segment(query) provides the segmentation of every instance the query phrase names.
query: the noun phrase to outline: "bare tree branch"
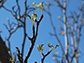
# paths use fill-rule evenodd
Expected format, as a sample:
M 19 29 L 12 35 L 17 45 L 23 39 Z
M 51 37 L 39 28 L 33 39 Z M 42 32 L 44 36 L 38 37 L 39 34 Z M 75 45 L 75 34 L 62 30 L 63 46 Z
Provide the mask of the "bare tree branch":
M 33 24 L 33 29 L 32 27 L 33 31 L 33 36 L 30 41 L 31 41 L 31 45 L 28 53 L 26 57 L 25 56 L 25 61 L 23 62 L 27 63 L 27 61 L 30 56 L 34 46 L 38 33 L 38 28 L 39 24 L 41 21 L 43 17 L 43 14 L 42 14 L 38 22 L 36 19 L 35 22 L 37 23 L 36 26 L 36 31 L 35 33 L 35 28 Z
M 41 63 L 44 63 L 44 60 L 46 57 L 47 56 L 52 52 L 51 51 L 47 52 L 44 56 L 43 52 L 41 53 L 43 57 L 41 60 Z

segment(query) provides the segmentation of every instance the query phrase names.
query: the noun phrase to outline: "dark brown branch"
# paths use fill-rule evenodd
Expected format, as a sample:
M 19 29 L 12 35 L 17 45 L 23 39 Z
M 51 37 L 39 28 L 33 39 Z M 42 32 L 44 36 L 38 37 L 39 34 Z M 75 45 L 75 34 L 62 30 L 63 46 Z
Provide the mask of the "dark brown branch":
M 29 57 L 30 56 L 34 46 L 34 43 L 32 42 L 31 46 L 27 55 L 25 58 L 25 59 L 24 63 L 27 63 L 27 61 Z
M 9 12 L 14 16 L 13 12 L 5 7 L 4 5 L 3 7 L 4 9 Z
M 42 14 L 38 22 L 40 23 L 43 17 L 43 14 Z
M 19 14 L 19 18 L 20 16 L 20 7 L 18 1 L 19 0 L 16 0 L 17 6 L 18 6 Z
M 8 27 L 5 23 L 4 25 L 8 31 L 9 33 L 8 39 L 7 37 L 6 39 L 8 43 L 8 48 L 10 52 L 10 54 L 12 57 L 11 52 L 11 48 L 10 50 L 11 46 L 10 43 L 10 39 L 13 33 L 17 31 L 16 30 L 20 27 L 23 27 L 18 24 L 19 23 L 16 24 L 12 22 L 11 24 L 9 20 L 8 21 L 9 29 Z M 15 29 L 14 27 L 17 25 L 17 27 Z M 14 25 L 12 28 L 13 23 Z
M 31 40 L 31 45 L 28 53 L 26 57 L 25 58 L 24 62 L 27 63 L 27 61 L 30 56 L 34 46 L 37 36 L 38 32 L 38 28 L 39 24 L 41 21 L 43 17 L 43 14 L 42 14 L 39 20 L 40 21 L 34 21 L 37 23 L 36 26 L 36 33 L 35 30 L 34 24 L 32 29 L 33 31 L 33 37 L 29 39 Z M 34 36 L 34 35 L 35 35 L 36 36 Z M 28 36 L 28 38 L 29 38 L 29 37 Z
M 26 39 L 26 17 L 24 17 L 24 28 L 23 26 L 24 32 L 24 37 L 22 47 L 21 57 L 23 58 L 24 51 L 24 47 Z M 26 16 L 27 10 L 27 0 L 25 0 L 24 3 L 25 7 L 24 16 Z
M 35 60 L 34 63 L 37 63 Z
M 75 49 L 72 57 L 71 58 L 70 63 L 72 62 L 74 57 L 76 56 L 77 50 Z
M 41 63 L 44 63 L 44 60 L 46 57 L 47 56 L 52 52 L 50 50 L 48 53 L 44 55 L 43 52 L 41 53 L 43 57 L 41 60 Z
M 39 20 L 40 21 L 36 21 L 37 24 L 36 29 L 36 37 L 38 34 L 38 28 L 39 24 L 41 21 L 43 17 L 43 14 L 42 14 Z
M 20 62 L 21 63 L 23 63 L 22 59 L 20 55 L 20 51 L 18 47 L 16 47 L 17 51 L 17 55 Z
M 22 46 L 22 50 L 21 57 L 23 58 L 24 51 L 24 47 L 26 39 L 26 18 L 24 16 L 24 28 L 23 26 L 24 32 L 24 37 Z
M 15 15 L 14 15 L 12 11 L 8 9 L 4 6 L 3 7 L 4 9 L 12 14 L 13 17 L 16 17 L 14 18 L 24 24 L 24 22 L 20 19 L 17 18 L 17 10 L 15 13 L 14 11 Z M 20 14 L 20 11 L 19 12 Z M 20 16 L 19 15 L 19 17 L 20 17 Z
M 34 25 L 32 29 L 33 29 L 33 36 L 31 40 L 31 46 L 27 55 L 25 58 L 25 61 L 23 62 L 27 63 L 27 61 L 30 56 L 33 49 L 36 38 L 35 37 L 35 31 L 34 27 L 35 29 Z M 29 38 L 29 37 L 28 36 L 28 38 Z
M 60 8 L 61 6 L 62 10 L 64 8 L 58 0 L 57 2 Z
M 35 37 L 35 28 L 33 24 L 33 37 Z

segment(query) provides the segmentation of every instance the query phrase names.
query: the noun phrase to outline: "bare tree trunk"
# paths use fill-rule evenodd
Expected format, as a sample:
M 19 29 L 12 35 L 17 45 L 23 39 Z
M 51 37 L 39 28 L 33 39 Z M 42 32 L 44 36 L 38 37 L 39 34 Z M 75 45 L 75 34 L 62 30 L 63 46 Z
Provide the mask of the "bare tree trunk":
M 78 59 L 76 58 L 74 58 L 75 62 L 76 63 L 78 63 Z
M 68 56 L 68 41 L 67 28 L 67 23 L 66 10 L 66 0 L 64 0 L 63 5 L 64 3 L 63 8 L 63 14 L 64 22 L 64 26 L 65 38 L 65 49 L 66 47 L 65 51 L 65 55 L 67 62 L 68 63 L 69 63 Z

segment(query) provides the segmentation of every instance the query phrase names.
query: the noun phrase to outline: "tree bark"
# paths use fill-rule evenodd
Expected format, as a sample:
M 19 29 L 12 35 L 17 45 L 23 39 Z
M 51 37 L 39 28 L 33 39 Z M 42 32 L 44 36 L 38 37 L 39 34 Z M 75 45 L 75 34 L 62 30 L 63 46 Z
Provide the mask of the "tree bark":
M 8 48 L 6 47 L 5 43 L 1 37 L 0 35 L 0 63 L 12 63 L 9 61 L 10 57 L 10 56 L 8 52 Z
M 63 14 L 64 22 L 64 26 L 65 38 L 65 49 L 66 47 L 65 51 L 65 55 L 67 63 L 69 63 L 68 56 L 68 41 L 67 28 L 67 23 L 66 10 L 66 0 L 64 0 L 64 1 L 63 5 L 64 3 L 63 8 Z

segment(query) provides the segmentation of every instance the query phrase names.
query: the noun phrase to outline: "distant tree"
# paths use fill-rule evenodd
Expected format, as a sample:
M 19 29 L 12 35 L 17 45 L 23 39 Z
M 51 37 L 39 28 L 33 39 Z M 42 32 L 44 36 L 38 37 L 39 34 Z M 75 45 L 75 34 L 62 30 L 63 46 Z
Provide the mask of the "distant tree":
M 79 46 L 81 35 L 81 30 L 83 29 L 84 23 L 83 24 L 84 18 L 84 0 L 83 1 L 82 7 L 80 4 L 80 9 L 79 7 L 77 11 L 70 12 L 71 15 L 69 16 L 67 16 L 68 5 L 70 1 L 71 0 L 53 0 L 55 3 L 56 1 L 56 3 L 59 9 L 60 7 L 62 14 L 61 16 L 58 16 L 58 19 L 64 24 L 59 26 L 60 30 L 60 32 L 58 36 L 57 31 L 57 30 L 53 22 L 52 14 L 53 13 L 49 11 L 49 9 L 51 5 L 54 5 L 51 3 L 47 2 L 46 7 L 47 5 L 48 11 L 45 10 L 43 11 L 46 11 L 47 14 L 48 12 L 50 20 L 52 28 L 53 28 L 54 33 L 50 32 L 49 34 L 52 36 L 54 36 L 57 40 L 60 46 L 62 52 L 63 53 L 59 55 L 57 51 L 54 55 L 56 57 L 52 59 L 55 60 L 56 60 L 57 63 L 73 63 L 71 62 L 79 63 L 79 59 L 78 61 L 80 52 L 79 48 Z M 63 36 L 65 41 L 63 42 L 61 39 L 59 35 L 60 35 Z M 62 44 L 65 43 L 65 45 Z

